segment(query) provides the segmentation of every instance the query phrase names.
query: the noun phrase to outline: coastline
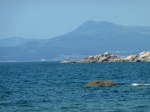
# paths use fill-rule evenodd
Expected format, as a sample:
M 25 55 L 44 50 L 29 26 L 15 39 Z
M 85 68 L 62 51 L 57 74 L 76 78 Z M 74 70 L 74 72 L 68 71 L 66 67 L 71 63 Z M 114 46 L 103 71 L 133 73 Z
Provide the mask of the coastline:
M 148 51 L 144 51 L 142 52 L 137 55 L 133 54 L 134 55 L 130 55 L 126 57 L 120 57 L 116 55 L 108 53 L 109 52 L 106 52 L 102 54 L 98 55 L 88 56 L 81 60 L 77 61 L 65 61 L 59 62 L 63 64 L 72 63 L 96 63 L 111 62 L 109 63 L 116 62 L 150 62 L 150 52 Z

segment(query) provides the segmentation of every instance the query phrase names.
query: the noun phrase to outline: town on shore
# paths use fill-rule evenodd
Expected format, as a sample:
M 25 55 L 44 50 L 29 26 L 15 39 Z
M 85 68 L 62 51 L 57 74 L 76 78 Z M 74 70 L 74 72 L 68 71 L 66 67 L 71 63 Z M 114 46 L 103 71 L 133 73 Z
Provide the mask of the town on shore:
M 142 52 L 138 55 L 130 55 L 126 57 L 120 57 L 116 55 L 112 54 L 111 54 L 107 52 L 103 54 L 92 56 L 85 57 L 84 59 L 77 61 L 63 61 L 60 63 L 95 63 L 110 62 L 150 62 L 150 53 L 149 51 L 146 51 Z

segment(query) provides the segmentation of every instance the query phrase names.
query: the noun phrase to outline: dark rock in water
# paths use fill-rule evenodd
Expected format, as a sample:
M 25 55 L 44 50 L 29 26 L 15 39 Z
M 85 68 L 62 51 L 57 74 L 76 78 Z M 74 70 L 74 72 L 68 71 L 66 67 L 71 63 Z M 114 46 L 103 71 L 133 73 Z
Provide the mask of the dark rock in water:
M 88 87 L 99 86 L 116 86 L 116 84 L 110 81 L 105 81 L 101 82 L 97 80 L 95 81 L 93 81 L 88 83 L 84 85 L 84 87 Z

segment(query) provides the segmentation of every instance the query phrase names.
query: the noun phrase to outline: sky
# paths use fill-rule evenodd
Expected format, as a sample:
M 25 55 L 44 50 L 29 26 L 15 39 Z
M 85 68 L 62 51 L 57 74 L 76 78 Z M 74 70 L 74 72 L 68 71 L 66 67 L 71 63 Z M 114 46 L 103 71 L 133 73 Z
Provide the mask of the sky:
M 44 39 L 56 37 L 67 33 L 71 31 L 72 31 L 85 22 L 89 20 L 100 21 L 107 21 L 122 25 L 131 26 L 150 26 L 150 0 L 0 0 L 0 39 L 13 37 L 17 36 L 22 37 L 29 38 Z

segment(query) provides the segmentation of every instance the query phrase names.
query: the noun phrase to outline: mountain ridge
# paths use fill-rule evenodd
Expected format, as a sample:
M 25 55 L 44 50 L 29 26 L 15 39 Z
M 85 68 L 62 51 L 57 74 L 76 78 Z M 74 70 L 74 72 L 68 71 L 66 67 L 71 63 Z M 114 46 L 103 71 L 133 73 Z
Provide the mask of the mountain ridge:
M 0 39 L 0 47 L 12 47 L 24 44 L 25 43 L 36 40 L 37 39 L 30 39 L 22 37 L 16 36 L 14 37 L 6 38 Z
M 20 45 L 14 46 L 12 48 L 8 47 L 8 49 L 6 48 L 0 47 L 0 52 L 2 52 L 2 54 L 0 57 L 0 61 L 11 60 L 24 60 L 28 61 L 45 59 L 50 60 L 65 60 L 60 56 L 66 56 L 65 59 L 72 59 L 68 57 L 74 55 L 74 59 L 82 57 L 86 55 L 92 55 L 99 54 L 105 52 L 117 53 L 118 50 L 121 56 L 122 55 L 128 55 L 132 53 L 138 53 L 144 51 L 149 51 L 150 49 L 149 42 L 150 44 L 150 26 L 128 26 L 118 25 L 111 22 L 103 21 L 99 22 L 91 21 L 87 21 L 81 25 L 74 30 L 66 34 L 54 38 L 46 39 L 40 39 L 27 42 L 24 43 Z M 15 55 L 14 56 L 13 59 L 11 54 Z

